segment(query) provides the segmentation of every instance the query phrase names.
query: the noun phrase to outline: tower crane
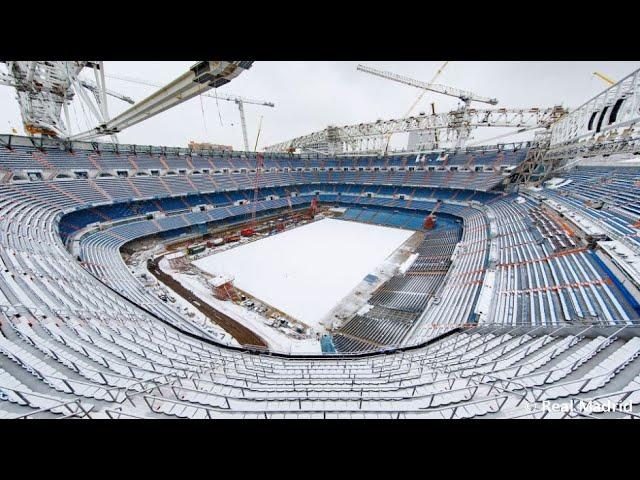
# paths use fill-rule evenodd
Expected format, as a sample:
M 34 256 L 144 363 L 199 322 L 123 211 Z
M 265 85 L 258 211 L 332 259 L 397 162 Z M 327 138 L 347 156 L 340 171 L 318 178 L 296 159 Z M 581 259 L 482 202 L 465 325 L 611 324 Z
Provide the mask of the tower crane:
M 495 105 L 499 102 L 497 99 L 477 95 L 471 92 L 456 88 L 443 85 L 425 82 L 391 72 L 385 71 L 362 65 L 358 65 L 357 70 L 400 83 L 422 89 L 458 98 L 468 105 L 472 101 L 480 102 Z
M 244 147 L 245 151 L 249 152 L 249 146 L 244 109 L 244 104 L 250 104 L 271 107 L 275 107 L 274 103 L 261 100 L 247 98 L 226 94 L 217 94 L 203 93 L 200 95 L 220 100 L 234 102 L 238 107 L 240 116 Z M 154 87 L 160 87 L 161 85 L 156 83 L 128 76 L 112 75 L 105 75 L 106 77 L 132 83 Z
M 491 98 L 478 95 L 472 92 L 453 87 L 433 83 L 434 80 L 428 83 L 395 73 L 374 68 L 363 65 L 358 65 L 357 70 L 376 76 L 403 84 L 415 87 L 426 91 L 430 91 L 460 99 L 464 104 L 456 113 L 452 127 L 457 133 L 456 149 L 462 146 L 470 134 L 470 130 L 466 116 L 467 112 L 472 102 L 486 103 L 492 105 L 496 105 L 499 101 L 495 98 Z M 446 65 L 446 62 L 436 75 L 437 76 Z
M 408 117 L 416 106 L 424 96 L 428 90 L 423 90 L 405 114 L 403 118 Z M 445 61 L 441 67 L 437 71 L 434 76 L 429 83 L 432 85 L 446 67 L 450 61 Z M 390 142 L 393 132 L 389 132 L 386 138 L 384 154 L 386 155 Z M 368 71 L 368 70 L 377 71 L 376 75 L 381 71 L 373 69 L 369 69 L 369 67 L 358 65 L 357 70 Z M 434 133 L 434 137 L 437 145 L 437 133 Z M 435 116 L 435 107 L 433 103 L 432 105 L 433 112 Z

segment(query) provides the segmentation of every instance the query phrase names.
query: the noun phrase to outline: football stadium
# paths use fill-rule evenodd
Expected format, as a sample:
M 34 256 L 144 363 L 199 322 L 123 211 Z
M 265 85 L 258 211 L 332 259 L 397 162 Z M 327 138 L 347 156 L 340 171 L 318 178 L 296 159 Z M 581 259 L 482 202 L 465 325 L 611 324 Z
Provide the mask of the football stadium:
M 264 144 L 258 141 L 268 125 L 249 123 L 256 113 L 279 109 L 279 103 L 233 95 L 234 84 L 261 74 L 258 61 L 198 61 L 169 82 L 110 74 L 108 61 L 5 61 L 0 64 L 0 84 L 13 103 L 22 132 L 13 127 L 0 138 L 0 419 L 631 419 L 640 417 L 640 64 L 632 64 L 620 78 L 596 71 L 590 80 L 598 93 L 577 103 L 513 107 L 498 100 L 501 90 L 475 93 L 444 81 L 456 62 L 440 62 L 428 79 L 368 64 L 348 63 L 344 68 L 382 96 L 399 90 L 414 100 L 406 114 L 333 125 Z M 237 116 L 221 128 L 234 129 L 243 144 L 221 145 L 212 130 L 218 114 L 209 112 L 209 138 L 179 146 L 163 145 L 162 134 L 153 145 L 121 141 L 128 129 L 191 103 L 206 117 L 203 96 L 210 106 L 223 102 Z M 126 85 L 146 91 L 132 99 Z M 443 109 L 443 98 L 456 106 Z

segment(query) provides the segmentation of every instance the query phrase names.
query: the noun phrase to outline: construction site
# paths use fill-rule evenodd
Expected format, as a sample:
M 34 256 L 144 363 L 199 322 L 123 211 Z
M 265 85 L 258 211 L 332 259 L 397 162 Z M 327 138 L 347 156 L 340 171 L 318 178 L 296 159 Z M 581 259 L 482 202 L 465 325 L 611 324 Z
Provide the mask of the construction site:
M 137 75 L 151 66 L 97 61 L 16 61 L 0 61 L 0 101 L 12 108 L 25 133 L 0 135 L 0 401 L 0 418 L 463 418 L 640 418 L 640 63 L 466 62 L 324 62 L 317 64 L 216 60 L 171 64 L 160 80 Z M 616 411 L 585 411 L 584 402 L 614 402 Z
M 248 221 L 168 241 L 152 237 L 128 245 L 123 258 L 148 287 L 165 302 L 176 304 L 175 294 L 185 300 L 229 334 L 228 339 L 231 343 L 247 344 L 279 351 L 295 351 L 298 342 L 307 350 L 320 352 L 320 338 L 338 329 L 361 309 L 368 310 L 365 303 L 388 280 L 411 263 L 417 256 L 415 249 L 425 236 L 409 228 L 393 228 L 376 225 L 375 218 L 365 224 L 344 218 L 347 209 L 336 206 L 321 206 L 315 198 L 308 208 L 295 210 L 290 205 L 278 214 L 257 217 L 253 210 Z M 435 228 L 439 202 L 423 220 L 422 228 L 429 231 Z M 151 275 L 170 289 L 169 293 L 154 282 L 148 282 Z M 343 270 L 345 262 L 350 265 L 348 277 Z M 310 230 L 311 223 L 318 225 Z M 269 237 L 270 244 L 263 243 Z

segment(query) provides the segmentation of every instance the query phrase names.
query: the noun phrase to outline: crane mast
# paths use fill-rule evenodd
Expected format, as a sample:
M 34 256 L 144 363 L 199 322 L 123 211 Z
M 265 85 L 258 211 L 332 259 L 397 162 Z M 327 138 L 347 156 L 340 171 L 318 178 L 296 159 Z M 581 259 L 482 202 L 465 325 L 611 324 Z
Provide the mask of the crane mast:
M 249 151 L 248 137 L 247 134 L 245 115 L 244 112 L 244 108 L 242 100 L 238 99 L 235 103 L 237 104 L 239 111 L 240 115 L 242 132 L 243 136 L 243 141 L 245 153 Z

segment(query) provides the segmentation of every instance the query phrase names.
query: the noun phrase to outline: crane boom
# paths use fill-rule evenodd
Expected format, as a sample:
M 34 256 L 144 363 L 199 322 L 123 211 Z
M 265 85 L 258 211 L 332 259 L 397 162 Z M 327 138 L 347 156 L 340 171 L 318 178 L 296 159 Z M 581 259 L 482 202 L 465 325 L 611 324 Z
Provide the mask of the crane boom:
M 602 80 L 610 86 L 615 84 L 616 82 L 607 76 L 601 73 L 596 71 L 597 72 L 593 72 L 593 75 L 596 76 Z
M 132 105 L 136 102 L 134 100 L 127 96 L 111 90 L 109 89 L 103 89 L 105 94 L 121 100 Z M 94 94 L 101 91 L 96 83 L 90 80 L 86 79 L 79 79 L 79 83 L 85 88 L 89 90 Z
M 385 71 L 362 65 L 358 65 L 357 70 L 376 76 L 414 87 L 458 98 L 462 100 L 466 103 L 473 101 L 496 105 L 499 101 L 494 98 L 485 97 L 477 95 L 471 92 L 456 88 L 438 84 L 429 83 L 413 79 L 409 77 L 391 72 Z
M 201 95 L 206 97 L 215 98 L 219 100 L 235 102 L 239 101 L 239 100 L 246 104 L 252 104 L 271 107 L 275 107 L 274 103 L 256 99 L 246 98 L 228 94 L 221 94 L 219 93 L 215 95 L 208 93 L 202 93 Z M 129 76 L 105 74 L 105 77 L 118 80 L 125 81 L 131 83 L 149 86 L 150 87 L 161 87 L 162 85 L 158 83 Z
M 271 107 L 275 107 L 274 103 L 261 100 L 247 98 L 226 94 L 218 94 L 217 90 L 215 95 L 207 93 L 201 93 L 200 95 L 220 100 L 234 102 L 238 107 L 240 117 L 243 140 L 243 144 L 245 151 L 249 151 L 249 146 L 244 109 L 244 104 L 250 104 Z M 111 78 L 152 87 L 160 87 L 160 85 L 156 83 L 128 76 L 105 75 Z

